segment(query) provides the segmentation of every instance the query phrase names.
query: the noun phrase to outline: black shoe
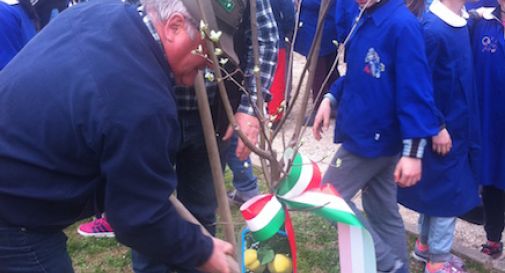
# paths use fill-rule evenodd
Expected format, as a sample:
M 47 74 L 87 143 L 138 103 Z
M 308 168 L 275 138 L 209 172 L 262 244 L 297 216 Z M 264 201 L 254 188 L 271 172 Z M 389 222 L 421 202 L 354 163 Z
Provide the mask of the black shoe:
M 235 190 L 227 192 L 227 196 L 230 203 L 235 205 L 240 206 L 246 202 L 240 195 L 237 190 Z
M 503 243 L 501 242 L 492 242 L 488 241 L 487 243 L 482 245 L 482 247 L 481 252 L 495 259 L 499 258 L 502 255 L 503 251 Z

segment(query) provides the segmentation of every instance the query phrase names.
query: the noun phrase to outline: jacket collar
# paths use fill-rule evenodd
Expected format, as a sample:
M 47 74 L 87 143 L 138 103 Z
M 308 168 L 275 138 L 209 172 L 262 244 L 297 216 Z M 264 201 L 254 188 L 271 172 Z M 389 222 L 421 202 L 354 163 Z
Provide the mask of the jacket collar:
M 443 21 L 449 25 L 455 27 L 462 27 L 466 26 L 467 22 L 466 19 L 470 17 L 464 8 L 462 10 L 463 17 L 456 14 L 438 0 L 434 0 L 430 6 L 429 9 L 432 13 L 438 17 Z
M 142 19 L 143 22 L 149 31 L 151 35 L 156 42 L 164 54 L 164 48 L 159 35 L 150 18 L 148 14 L 146 13 L 143 5 L 139 5 L 137 8 L 137 11 Z
M 482 14 L 482 18 L 486 20 L 496 20 L 500 21 L 500 9 L 496 7 L 497 8 L 491 7 L 482 7 L 477 9 L 477 12 Z
M 403 0 L 381 0 L 381 1 L 367 11 L 374 22 L 377 26 L 383 23 L 387 18 L 391 17 L 398 7 L 399 8 L 402 4 L 403 6 Z M 376 0 L 371 0 L 374 1 Z
M 3 2 L 9 5 L 14 5 L 19 4 L 18 0 L 0 0 L 0 2 Z

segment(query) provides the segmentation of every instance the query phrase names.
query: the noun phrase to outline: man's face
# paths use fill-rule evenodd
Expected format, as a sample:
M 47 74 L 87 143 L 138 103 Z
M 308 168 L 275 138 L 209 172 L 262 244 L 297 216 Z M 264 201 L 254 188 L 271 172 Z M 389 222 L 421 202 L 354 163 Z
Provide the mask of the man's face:
M 196 50 L 201 44 L 203 51 L 202 55 L 206 53 L 205 42 L 201 37 L 195 26 L 189 26 L 195 29 L 194 39 L 192 39 L 185 26 L 190 23 L 180 14 L 174 14 L 165 22 L 161 26 L 163 29 L 161 34 L 159 31 L 167 58 L 172 71 L 174 74 L 177 84 L 181 85 L 190 86 L 194 84 L 194 80 L 197 74 L 198 70 L 205 68 L 206 64 L 207 64 L 206 59 L 199 54 L 194 54 L 193 51 Z

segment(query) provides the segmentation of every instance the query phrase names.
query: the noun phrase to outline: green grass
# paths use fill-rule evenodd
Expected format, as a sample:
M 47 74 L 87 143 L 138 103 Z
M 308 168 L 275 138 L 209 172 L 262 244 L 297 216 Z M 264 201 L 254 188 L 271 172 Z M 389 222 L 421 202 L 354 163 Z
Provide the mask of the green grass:
M 324 220 L 305 212 L 294 212 L 292 215 L 293 223 L 295 228 L 298 250 L 298 267 L 300 273 L 335 273 L 339 272 L 337 235 L 334 227 Z M 77 234 L 76 230 L 78 223 L 66 229 L 66 233 L 69 238 L 68 243 L 68 247 L 74 266 L 76 273 L 117 273 L 132 272 L 131 267 L 131 258 L 129 249 L 118 243 L 115 239 L 107 238 L 84 238 Z M 237 236 L 239 236 L 241 230 L 245 225 L 240 215 L 238 208 L 234 206 L 232 208 L 233 219 Z M 480 264 L 469 261 L 465 261 L 469 272 L 478 273 L 489 273 L 490 271 L 486 269 Z M 415 261 L 411 261 L 411 273 L 422 273 L 424 269 L 423 265 Z M 227 183 L 227 187 L 230 188 L 231 175 L 228 171 L 225 176 Z M 409 243 L 412 249 L 415 238 L 411 237 Z M 220 232 L 218 230 L 218 237 L 222 237 Z M 259 174 L 259 169 L 255 171 Z

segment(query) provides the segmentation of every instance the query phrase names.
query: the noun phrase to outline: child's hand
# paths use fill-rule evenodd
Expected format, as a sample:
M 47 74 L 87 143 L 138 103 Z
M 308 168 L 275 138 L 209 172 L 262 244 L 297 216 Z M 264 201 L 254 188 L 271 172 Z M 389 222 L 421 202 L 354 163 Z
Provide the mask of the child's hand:
M 402 156 L 396 166 L 394 173 L 394 178 L 396 183 L 401 187 L 409 187 L 413 186 L 420 180 L 422 171 L 421 164 L 421 159 Z
M 318 110 L 314 120 L 313 127 L 312 126 L 313 135 L 316 140 L 320 140 L 322 138 L 321 134 L 325 132 L 329 129 L 330 116 L 331 112 L 331 103 L 329 99 L 325 98 L 321 103 Z
M 451 150 L 452 146 L 452 141 L 449 132 L 444 127 L 444 129 L 440 131 L 438 135 L 432 137 L 432 141 L 433 145 L 432 146 L 433 150 L 442 156 L 444 156 Z

